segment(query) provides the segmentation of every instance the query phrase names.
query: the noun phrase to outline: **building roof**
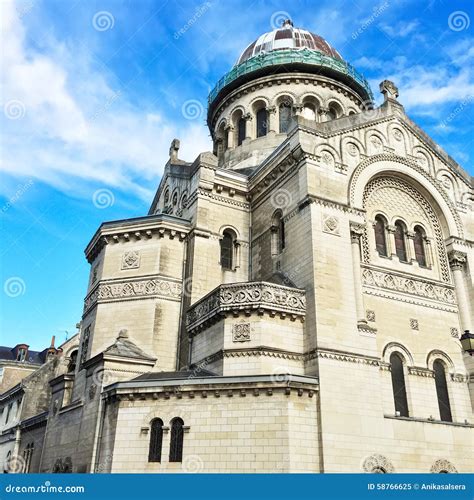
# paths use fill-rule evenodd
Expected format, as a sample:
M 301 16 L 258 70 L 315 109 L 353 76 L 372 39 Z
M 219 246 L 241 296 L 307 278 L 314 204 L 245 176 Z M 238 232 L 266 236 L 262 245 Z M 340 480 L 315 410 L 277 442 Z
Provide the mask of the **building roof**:
M 261 53 L 267 53 L 273 51 L 285 49 L 293 49 L 298 50 L 307 49 L 312 50 L 337 59 L 342 60 L 340 54 L 324 39 L 321 36 L 300 28 L 295 28 L 291 20 L 288 19 L 283 22 L 281 27 L 269 32 L 263 34 L 253 42 L 247 46 L 238 59 L 236 65 L 240 64 L 245 61 Z
M 118 337 L 112 345 L 105 349 L 104 354 L 115 356 L 150 360 L 154 361 L 156 358 L 150 355 L 145 352 L 133 342 L 128 338 L 127 330 L 121 330 Z
M 28 349 L 27 358 L 23 362 L 41 365 L 45 362 L 48 349 L 46 349 L 40 352 Z M 4 346 L 0 346 L 0 360 L 9 361 L 17 361 L 17 346 L 13 347 Z
M 216 377 L 217 375 L 210 371 L 203 369 L 196 369 L 194 370 L 189 370 L 173 372 L 151 372 L 143 374 L 135 378 L 136 381 L 173 380 L 179 379 L 179 380 L 200 378 L 211 377 Z

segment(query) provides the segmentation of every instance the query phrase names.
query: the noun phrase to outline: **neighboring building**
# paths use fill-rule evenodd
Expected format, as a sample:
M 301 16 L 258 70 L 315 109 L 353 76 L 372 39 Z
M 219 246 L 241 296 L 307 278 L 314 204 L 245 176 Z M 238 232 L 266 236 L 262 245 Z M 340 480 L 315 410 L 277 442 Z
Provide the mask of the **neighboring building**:
M 30 350 L 28 344 L 18 344 L 14 347 L 0 346 L 0 395 L 20 382 L 24 378 L 36 370 L 45 363 L 54 346 L 54 336 L 50 347 L 40 352 Z
M 209 96 L 208 122 L 215 150 L 201 154 L 191 163 L 179 159 L 179 141 L 173 140 L 162 180 L 147 216 L 102 224 L 85 250 L 91 269 L 81 328 L 79 355 L 75 373 L 63 372 L 50 381 L 51 395 L 40 463 L 29 470 L 88 472 L 472 472 L 474 380 L 474 358 L 460 346 L 461 332 L 471 329 L 474 306 L 474 195 L 472 178 L 406 115 L 393 82 L 381 82 L 384 104 L 372 110 L 373 96 L 366 80 L 321 37 L 294 27 L 289 20 L 279 29 L 263 35 L 245 49 L 234 68 L 220 80 Z
M 0 462 L 3 466 L 3 472 L 24 472 L 37 471 L 39 467 L 49 408 L 52 395 L 49 382 L 60 374 L 67 373 L 74 373 L 78 349 L 78 336 L 77 334 L 56 349 L 54 345 L 54 336 L 50 347 L 41 353 L 35 353 L 29 352 L 29 359 L 36 359 L 44 360 L 42 364 L 38 363 L 35 371 L 26 376 L 17 384 L 0 395 Z

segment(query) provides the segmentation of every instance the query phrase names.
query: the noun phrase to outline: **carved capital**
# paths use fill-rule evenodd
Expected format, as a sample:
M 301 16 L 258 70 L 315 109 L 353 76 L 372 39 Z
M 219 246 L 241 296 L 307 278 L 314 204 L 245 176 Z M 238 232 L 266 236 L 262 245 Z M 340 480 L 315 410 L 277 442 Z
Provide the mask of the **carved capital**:
M 252 117 L 251 113 L 245 113 L 247 114 L 243 115 L 243 119 L 247 121 L 252 121 L 253 119 L 253 115 Z
M 271 106 L 267 108 L 267 112 L 270 114 L 275 114 L 277 110 L 276 106 Z
M 452 270 L 464 269 L 463 268 L 467 260 L 467 258 L 466 253 L 457 250 L 453 250 L 448 253 L 448 256 L 449 264 Z
M 365 230 L 365 225 L 360 223 L 350 222 L 350 227 L 351 241 L 355 243 L 360 241 L 360 239 L 363 235 Z

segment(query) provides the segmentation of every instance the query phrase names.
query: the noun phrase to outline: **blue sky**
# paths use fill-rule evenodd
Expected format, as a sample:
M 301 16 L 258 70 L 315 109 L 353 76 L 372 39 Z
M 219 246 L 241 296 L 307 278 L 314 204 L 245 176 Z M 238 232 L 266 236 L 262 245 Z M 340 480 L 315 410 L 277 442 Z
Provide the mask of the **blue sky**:
M 296 25 L 322 35 L 368 78 L 378 100 L 378 83 L 386 77 L 396 82 L 408 114 L 471 174 L 473 174 L 474 100 L 474 11 L 471 1 L 411 0 L 232 1 L 214 0 L 207 2 L 143 0 L 0 0 L 2 31 L 1 112 L 2 147 L 0 161 L 1 251 L 0 344 L 9 345 L 27 341 L 32 348 L 43 349 L 54 334 L 60 343 L 75 331 L 75 324 L 80 320 L 89 271 L 82 251 L 101 222 L 146 214 L 167 158 L 170 141 L 177 136 L 181 141 L 180 157 L 192 161 L 199 152 L 211 149 L 205 118 L 206 98 L 216 81 L 229 70 L 245 46 L 288 14 Z

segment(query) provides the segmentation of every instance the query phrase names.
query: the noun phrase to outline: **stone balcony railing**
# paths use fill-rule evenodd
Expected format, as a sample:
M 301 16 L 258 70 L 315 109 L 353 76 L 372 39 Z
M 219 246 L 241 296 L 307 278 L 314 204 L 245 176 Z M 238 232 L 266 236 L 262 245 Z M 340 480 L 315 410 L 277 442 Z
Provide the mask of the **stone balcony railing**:
M 242 283 L 224 284 L 219 286 L 190 307 L 186 321 L 188 333 L 194 332 L 200 329 L 210 322 L 216 321 L 227 312 L 237 313 L 241 311 L 247 313 L 254 311 L 262 312 L 266 311 L 273 315 L 288 316 L 292 319 L 304 318 L 306 311 L 306 299 L 304 290 L 289 287 L 266 282 L 246 282 Z

